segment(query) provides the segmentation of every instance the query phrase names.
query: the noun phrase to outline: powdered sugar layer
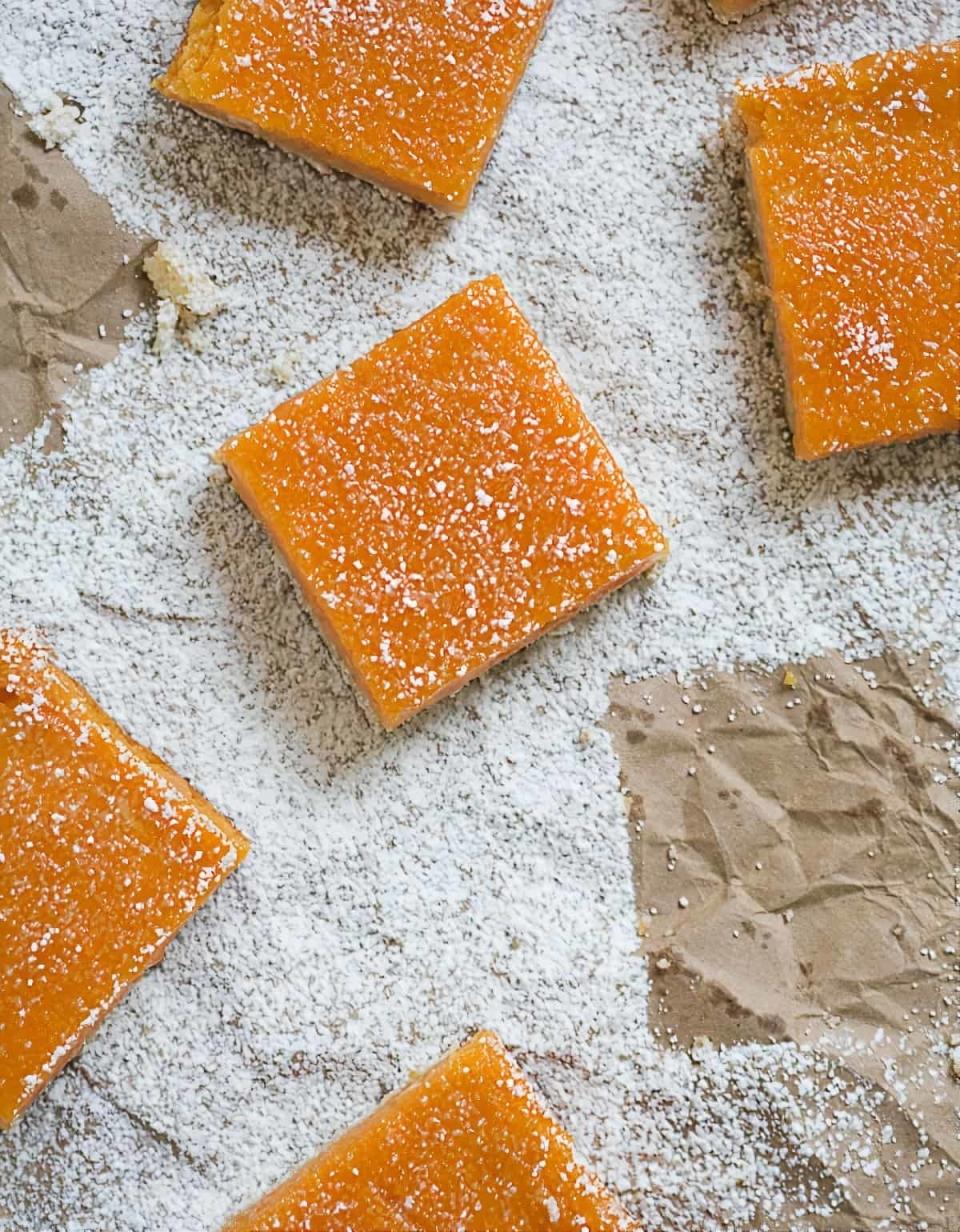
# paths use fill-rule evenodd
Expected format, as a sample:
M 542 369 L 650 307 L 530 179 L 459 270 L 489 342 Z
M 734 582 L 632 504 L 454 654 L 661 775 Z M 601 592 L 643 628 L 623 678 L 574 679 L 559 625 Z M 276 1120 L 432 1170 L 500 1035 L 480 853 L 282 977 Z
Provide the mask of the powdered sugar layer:
M 960 538 L 960 440 L 950 439 L 802 467 L 788 453 L 776 364 L 758 311 L 740 291 L 741 266 L 754 252 L 743 218 L 738 155 L 717 139 L 728 89 L 735 77 L 952 33 L 942 0 L 778 5 L 735 30 L 714 25 L 700 0 L 560 0 L 466 219 L 454 224 L 351 180 L 327 175 L 152 97 L 145 87 L 171 56 L 191 6 L 184 0 L 6 1 L 0 19 L 3 75 L 23 91 L 58 89 L 86 108 L 68 152 L 126 220 L 202 253 L 225 290 L 226 310 L 162 361 L 149 355 L 152 324 L 141 321 L 122 356 L 75 397 L 64 454 L 44 457 L 32 442 L 0 458 L 0 621 L 41 623 L 72 670 L 118 720 L 190 778 L 255 841 L 252 855 L 0 1149 L 0 1228 L 206 1232 L 476 1024 L 500 1029 L 604 1176 L 653 1227 L 742 1223 L 759 1207 L 774 1225 L 784 1184 L 777 1113 L 812 1063 L 789 1048 L 731 1050 L 704 1068 L 655 1048 L 645 1025 L 646 976 L 636 956 L 629 866 L 615 762 L 604 736 L 584 741 L 604 712 L 610 674 L 801 656 L 828 644 L 867 649 L 882 628 L 911 644 L 942 643 L 953 690 L 960 695 L 960 601 L 951 554 Z M 638 583 L 389 738 L 369 728 L 271 549 L 207 455 L 279 399 L 268 370 L 279 351 L 297 352 L 303 384 L 354 358 L 475 276 L 500 271 L 672 542 L 673 555 L 656 580 Z M 822 1125 L 790 1110 L 794 1135 L 830 1154 Z

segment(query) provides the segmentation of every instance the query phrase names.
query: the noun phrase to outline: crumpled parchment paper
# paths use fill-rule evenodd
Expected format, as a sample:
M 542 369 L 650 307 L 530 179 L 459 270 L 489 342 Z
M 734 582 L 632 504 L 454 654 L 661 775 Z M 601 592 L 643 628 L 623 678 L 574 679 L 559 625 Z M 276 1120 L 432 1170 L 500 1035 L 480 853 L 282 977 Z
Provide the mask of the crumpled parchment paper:
M 120 229 L 107 202 L 95 194 L 59 149 L 47 150 L 13 108 L 11 94 L 0 85 L 0 450 L 26 437 L 52 415 L 46 447 L 55 447 L 62 429 L 55 416 L 62 397 L 86 369 L 106 363 L 116 354 L 125 326 L 124 311 L 133 314 L 153 296 L 141 271 L 141 257 L 151 242 Z
M 949 764 L 957 739 L 957 721 L 919 697 L 935 683 L 928 663 L 891 650 L 873 661 L 849 665 L 836 653 L 772 673 L 746 669 L 691 687 L 668 677 L 632 685 L 614 681 L 608 720 L 628 797 L 640 933 L 653 978 L 652 1021 L 671 1046 L 789 1040 L 821 1051 L 858 1082 L 870 1083 L 885 1093 L 875 1143 L 881 1167 L 874 1178 L 850 1167 L 842 1208 L 820 1227 L 840 1229 L 960 1227 L 960 1087 L 950 1074 L 949 1041 L 960 1027 L 958 873 L 960 866 L 960 781 Z M 842 1159 L 820 1159 L 828 1176 L 848 1169 Z M 904 1199 L 889 1200 L 901 1180 Z

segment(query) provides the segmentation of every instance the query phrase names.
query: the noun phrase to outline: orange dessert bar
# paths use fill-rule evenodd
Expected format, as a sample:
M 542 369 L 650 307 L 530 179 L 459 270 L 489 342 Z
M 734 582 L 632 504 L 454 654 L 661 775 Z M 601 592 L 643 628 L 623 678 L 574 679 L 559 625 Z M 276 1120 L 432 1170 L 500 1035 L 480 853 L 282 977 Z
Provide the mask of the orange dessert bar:
M 770 0 L 711 0 L 712 6 L 716 15 L 723 21 L 737 20 L 765 6 Z
M 748 168 L 782 356 L 797 457 L 807 459 L 960 429 L 960 262 L 960 42 L 868 56 L 850 65 L 818 65 L 738 90 L 738 110 L 746 124 Z
M 637 1226 L 595 1177 L 577 1162 L 570 1136 L 549 1116 L 495 1034 L 483 1031 L 385 1103 L 245 1213 L 228 1222 L 223 1232 L 294 1232 L 536 1232 L 640 1232 Z
M 483 169 L 553 0 L 342 0 L 198 0 L 182 45 L 168 71 L 154 83 L 164 95 L 226 124 L 256 134 L 307 159 L 351 173 L 453 213 L 462 212 Z
M 384 726 L 395 726 L 598 597 L 650 567 L 665 550 L 665 542 L 499 277 L 475 282 L 344 370 L 281 405 L 264 421 L 230 439 L 218 454 L 248 506 L 266 525 L 316 613 L 329 640 L 340 652 Z
M 248 852 L 247 839 L 158 759 L 126 736 L 81 687 L 55 666 L 48 648 L 31 634 L 0 631 L 0 1126 L 7 1128 L 77 1051 L 134 981 L 160 958 L 169 940 Z

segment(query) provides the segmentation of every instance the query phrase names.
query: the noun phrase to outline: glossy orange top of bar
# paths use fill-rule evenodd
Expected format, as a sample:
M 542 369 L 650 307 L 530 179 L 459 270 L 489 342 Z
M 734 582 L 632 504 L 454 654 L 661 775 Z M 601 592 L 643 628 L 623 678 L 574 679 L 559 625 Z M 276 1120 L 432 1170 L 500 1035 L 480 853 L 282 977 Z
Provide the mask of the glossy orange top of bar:
M 722 20 L 737 20 L 752 13 L 758 9 L 765 6 L 771 0 L 711 0 L 714 11 Z
M 374 348 L 369 355 L 279 407 L 267 419 L 230 440 L 219 453 L 243 498 L 271 532 L 334 645 L 338 647 L 383 724 L 391 728 L 601 595 L 651 566 L 666 551 L 666 543 L 500 279 L 488 278 L 469 285 L 422 319 Z
M 544 1110 L 495 1034 L 482 1032 L 396 1095 L 245 1213 L 228 1222 L 225 1232 L 410 1232 L 640 1232 L 611 1194 L 576 1160 L 571 1139 Z
M 552 0 L 381 0 L 374 4 L 348 0 L 199 0 L 177 56 L 156 85 L 164 95 L 233 126 L 252 131 L 294 152 L 408 194 L 449 212 L 462 212 L 488 158 L 511 99 L 537 41 Z
M 749 171 L 785 369 L 798 457 L 805 459 L 960 429 L 960 262 L 960 42 L 869 56 L 851 65 L 819 65 L 756 85 L 739 87 L 738 108 L 747 126 Z
M 7 1128 L 70 1058 L 137 977 L 160 958 L 168 941 L 247 853 L 247 840 L 161 761 L 127 737 L 82 688 L 54 665 L 47 647 L 31 635 L 0 631 L 0 1125 Z

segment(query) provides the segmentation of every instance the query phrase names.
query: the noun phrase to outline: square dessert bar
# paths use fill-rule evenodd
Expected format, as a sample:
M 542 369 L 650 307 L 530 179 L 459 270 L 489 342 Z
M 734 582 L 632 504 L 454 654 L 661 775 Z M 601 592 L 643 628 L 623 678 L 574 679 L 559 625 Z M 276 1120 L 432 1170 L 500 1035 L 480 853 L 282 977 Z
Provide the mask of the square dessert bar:
M 737 107 L 746 125 L 748 171 L 782 357 L 797 457 L 807 459 L 960 429 L 960 261 L 960 42 L 869 56 L 850 65 L 818 65 L 758 84 L 739 87 Z
M 333 643 L 384 726 L 393 727 L 607 592 L 650 567 L 666 551 L 666 543 L 500 279 L 478 280 L 350 366 L 277 408 L 266 420 L 232 438 L 218 453 L 246 503 L 268 529 Z
M 462 212 L 483 169 L 553 0 L 377 0 L 198 0 L 182 44 L 168 71 L 154 84 L 164 95 L 226 124 L 256 134 L 307 159 L 351 173 L 453 213 Z
M 300 1232 L 531 1232 L 639 1232 L 639 1228 L 597 1178 L 577 1162 L 571 1139 L 544 1109 L 496 1035 L 483 1031 L 397 1094 L 250 1209 L 229 1222 L 223 1232 L 266 1232 L 270 1229 L 296 1229 Z
M 54 665 L 48 648 L 31 635 L 0 631 L 0 1126 L 7 1128 L 64 1066 L 134 981 L 160 958 L 173 935 L 247 854 L 247 839 L 163 763 L 124 734 L 82 688 Z

